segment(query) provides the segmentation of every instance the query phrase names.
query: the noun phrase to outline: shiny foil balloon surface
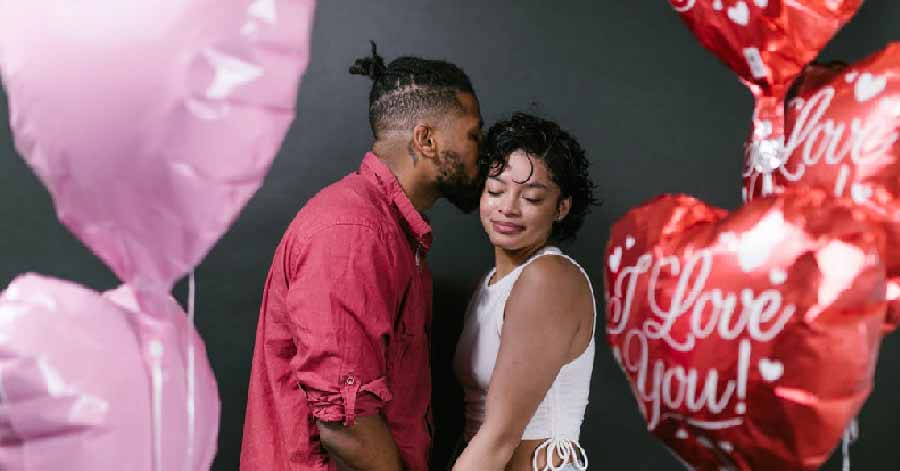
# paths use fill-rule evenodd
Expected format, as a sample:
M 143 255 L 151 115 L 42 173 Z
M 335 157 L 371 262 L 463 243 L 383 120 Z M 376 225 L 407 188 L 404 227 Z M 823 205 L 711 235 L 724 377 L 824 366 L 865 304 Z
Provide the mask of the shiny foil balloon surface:
M 174 300 L 169 299 L 167 312 L 153 317 L 136 311 L 135 295 L 126 287 L 103 295 L 69 282 L 30 274 L 16 278 L 0 296 L 0 470 L 134 471 L 196 471 L 209 469 L 215 453 L 220 407 L 216 383 L 201 340 Z M 192 358 L 187 354 L 189 343 L 197 354 Z M 195 381 L 186 381 L 191 372 Z
M 308 62 L 314 0 L 205 0 L 161 1 L 86 0 L 75 3 L 57 0 L 0 0 L 0 76 L 8 97 L 11 127 L 17 150 L 49 189 L 60 220 L 125 282 L 135 288 L 140 299 L 148 291 L 167 295 L 174 282 L 200 262 L 260 185 L 294 117 L 299 80 Z
M 892 330 L 900 320 L 900 250 L 895 249 L 900 246 L 900 43 L 892 43 L 883 50 L 852 66 L 814 64 L 807 67 L 797 84 L 796 96 L 787 103 L 786 120 L 787 139 L 785 150 L 788 159 L 772 173 L 774 184 L 772 190 L 777 193 L 805 186 L 820 188 L 836 196 L 849 198 L 856 204 L 869 210 L 885 223 L 887 239 L 886 261 L 889 280 L 887 294 L 890 304 L 887 330 Z M 744 192 L 751 198 L 761 196 L 762 190 L 757 179 L 752 175 L 744 179 Z
M 851 19 L 861 5 L 863 0 L 669 0 L 671 4 L 700 43 L 731 68 L 750 89 L 755 98 L 751 139 L 746 151 L 750 174 L 757 177 L 764 193 L 771 194 L 771 173 L 783 162 L 784 130 L 783 102 L 789 88 L 806 64 L 813 60 L 842 26 Z
M 782 97 L 804 66 L 815 58 L 833 36 L 856 13 L 863 0 L 669 0 L 672 6 L 701 44 L 737 73 L 740 79 L 753 89 L 755 94 L 763 96 Z
M 879 225 L 870 221 L 868 213 L 845 200 L 836 200 L 820 190 L 758 199 L 730 214 L 687 196 L 666 195 L 630 211 L 614 225 L 606 254 L 607 339 L 627 378 L 650 430 L 692 468 L 703 471 L 738 470 L 796 471 L 817 469 L 827 460 L 849 422 L 855 417 L 871 391 L 885 313 L 884 235 Z

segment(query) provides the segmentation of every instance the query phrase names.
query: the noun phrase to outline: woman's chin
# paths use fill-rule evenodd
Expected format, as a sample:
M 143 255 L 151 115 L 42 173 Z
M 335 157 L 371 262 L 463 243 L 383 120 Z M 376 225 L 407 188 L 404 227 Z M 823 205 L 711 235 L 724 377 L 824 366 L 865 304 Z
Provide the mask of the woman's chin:
M 521 249 L 526 245 L 521 237 L 494 233 L 493 233 L 488 237 L 494 247 L 508 251 L 515 251 Z

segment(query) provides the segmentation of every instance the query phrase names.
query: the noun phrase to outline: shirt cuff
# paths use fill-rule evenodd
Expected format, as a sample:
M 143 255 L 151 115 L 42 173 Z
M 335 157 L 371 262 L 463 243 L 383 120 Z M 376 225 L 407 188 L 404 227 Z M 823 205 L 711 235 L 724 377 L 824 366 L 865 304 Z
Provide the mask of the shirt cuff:
M 362 385 L 359 376 L 348 374 L 341 379 L 339 391 L 331 392 L 312 390 L 307 390 L 307 402 L 314 417 L 320 422 L 342 422 L 344 426 L 349 427 L 355 423 L 357 416 L 369 416 L 379 412 L 386 403 L 390 402 L 392 396 L 384 376 Z

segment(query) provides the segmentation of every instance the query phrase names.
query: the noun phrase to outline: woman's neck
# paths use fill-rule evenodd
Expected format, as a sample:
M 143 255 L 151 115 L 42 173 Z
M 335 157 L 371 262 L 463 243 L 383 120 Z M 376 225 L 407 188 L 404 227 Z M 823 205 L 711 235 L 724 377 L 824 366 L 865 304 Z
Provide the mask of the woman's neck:
M 494 281 L 501 279 L 510 273 L 516 268 L 522 265 L 536 253 L 548 245 L 547 241 L 534 246 L 511 250 L 504 249 L 500 247 L 495 247 L 495 268 Z

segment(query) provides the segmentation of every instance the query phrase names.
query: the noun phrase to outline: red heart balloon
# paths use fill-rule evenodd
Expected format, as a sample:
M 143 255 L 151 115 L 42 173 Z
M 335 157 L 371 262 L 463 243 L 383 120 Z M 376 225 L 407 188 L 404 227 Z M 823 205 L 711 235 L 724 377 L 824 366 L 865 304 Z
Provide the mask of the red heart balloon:
M 672 6 L 701 43 L 734 71 L 756 94 L 781 98 L 805 65 L 815 58 L 833 36 L 855 13 L 863 0 L 669 0 Z
M 750 89 L 756 99 L 753 122 L 752 142 L 747 151 L 748 159 L 762 173 L 767 174 L 779 166 L 784 137 L 783 101 L 788 89 L 806 64 L 813 60 L 832 37 L 855 14 L 863 0 L 670 0 L 671 4 L 703 46 L 712 52 L 735 72 Z M 769 178 L 764 178 L 762 183 L 769 184 Z
M 827 460 L 846 426 L 857 414 L 871 390 L 885 312 L 885 270 L 880 254 L 884 248 L 884 235 L 879 225 L 869 220 L 868 213 L 845 200 L 835 200 L 822 191 L 815 190 L 756 200 L 730 214 L 687 196 L 663 196 L 627 213 L 612 229 L 605 274 L 608 343 L 628 379 L 649 429 L 682 459 L 696 470 L 755 470 L 778 471 L 815 470 Z
M 892 43 L 885 49 L 853 66 L 829 65 L 813 65 L 807 68 L 797 83 L 797 96 L 788 103 L 786 114 L 787 138 L 785 148 L 786 161 L 771 174 L 772 190 L 778 193 L 797 186 L 812 186 L 849 199 L 873 212 L 879 220 L 886 222 L 887 248 L 900 247 L 900 43 Z M 900 320 L 900 253 L 889 250 L 885 256 L 889 279 L 887 295 L 890 302 L 888 330 L 892 330 Z M 762 194 L 761 176 L 748 161 L 745 168 L 744 191 L 748 199 Z

